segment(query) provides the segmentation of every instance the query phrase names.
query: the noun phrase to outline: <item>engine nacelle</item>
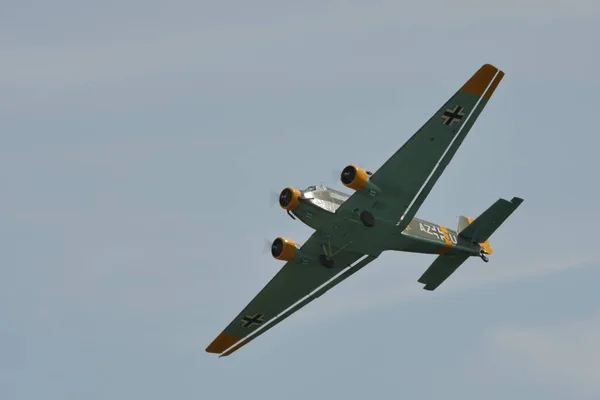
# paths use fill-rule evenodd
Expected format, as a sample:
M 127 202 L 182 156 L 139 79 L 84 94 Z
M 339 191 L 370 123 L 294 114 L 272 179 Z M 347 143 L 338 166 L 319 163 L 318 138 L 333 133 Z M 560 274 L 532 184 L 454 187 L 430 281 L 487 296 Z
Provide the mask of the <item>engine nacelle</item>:
M 299 189 L 287 187 L 283 189 L 279 196 L 279 203 L 282 208 L 288 211 L 292 211 L 299 207 L 301 203 L 300 204 L 300 199 L 302 195 Z
M 295 242 L 289 239 L 282 237 L 277 237 L 273 242 L 271 246 L 271 253 L 274 258 L 280 260 L 287 261 L 291 261 L 296 257 L 297 249 Z
M 357 166 L 353 165 L 349 165 L 343 169 L 341 175 L 341 181 L 345 186 L 358 191 L 362 189 L 368 182 L 368 178 L 367 171 Z
M 380 189 L 375 185 L 369 181 L 369 177 L 371 173 L 360 167 L 353 165 L 349 165 L 343 169 L 341 175 L 341 180 L 344 185 L 349 188 L 359 191 L 366 187 L 371 191 L 376 193 L 380 193 Z

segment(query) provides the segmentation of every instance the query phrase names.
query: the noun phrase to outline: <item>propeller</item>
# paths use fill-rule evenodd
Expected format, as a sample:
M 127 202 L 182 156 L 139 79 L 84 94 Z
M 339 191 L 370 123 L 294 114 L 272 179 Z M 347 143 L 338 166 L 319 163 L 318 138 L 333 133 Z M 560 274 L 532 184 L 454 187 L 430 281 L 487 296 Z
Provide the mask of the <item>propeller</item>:
M 273 244 L 273 240 L 270 240 L 265 238 L 264 240 L 264 244 L 263 253 L 266 254 L 271 254 L 271 248 Z
M 289 205 L 292 202 L 294 194 L 291 189 L 290 189 L 285 188 L 280 194 L 278 198 L 279 203 L 285 207 Z
M 337 168 L 331 170 L 331 180 L 332 186 L 340 183 L 341 173 L 342 173 L 342 169 Z
M 277 239 L 271 240 L 265 239 L 264 242 L 263 253 L 271 255 L 275 254 L 280 255 L 282 252 L 284 248 L 284 243 L 281 239 Z
M 273 190 L 270 191 L 269 200 L 269 204 L 270 208 L 275 208 L 273 207 L 279 206 L 279 195 L 281 194 Z

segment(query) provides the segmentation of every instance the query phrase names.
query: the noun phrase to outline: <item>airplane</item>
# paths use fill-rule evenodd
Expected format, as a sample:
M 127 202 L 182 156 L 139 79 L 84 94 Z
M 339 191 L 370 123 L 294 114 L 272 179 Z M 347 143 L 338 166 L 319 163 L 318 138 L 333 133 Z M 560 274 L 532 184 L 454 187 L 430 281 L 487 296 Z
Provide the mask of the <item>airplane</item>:
M 486 263 L 493 251 L 489 241 L 490 237 L 523 202 L 523 198 L 513 197 L 510 201 L 500 198 L 475 219 L 460 215 L 456 231 L 415 217 L 416 213 L 451 160 L 504 76 L 504 72 L 489 64 L 484 64 L 420 129 L 374 173 L 355 165 L 348 165 L 341 172 L 340 179 L 342 184 L 354 192 L 350 195 L 322 185 L 311 186 L 302 190 L 288 186 L 279 193 L 279 204 L 291 218 L 300 220 L 315 231 L 301 247 L 289 238 L 279 237 L 272 242 L 270 250 L 274 258 L 285 262 L 282 268 L 256 296 L 206 348 L 206 352 L 227 356 L 264 333 L 373 261 L 386 250 L 439 255 L 418 280 L 425 290 L 433 291 L 448 278 L 470 257 L 479 257 Z

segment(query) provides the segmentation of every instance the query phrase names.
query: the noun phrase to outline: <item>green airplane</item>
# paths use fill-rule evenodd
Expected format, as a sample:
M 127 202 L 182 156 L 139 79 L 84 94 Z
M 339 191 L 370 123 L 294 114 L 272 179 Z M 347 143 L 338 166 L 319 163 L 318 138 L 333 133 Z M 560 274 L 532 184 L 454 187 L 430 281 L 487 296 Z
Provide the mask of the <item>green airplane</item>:
M 470 257 L 480 257 L 485 263 L 493 252 L 488 239 L 522 202 L 521 198 L 515 197 L 511 200 L 499 199 L 476 219 L 460 216 L 456 231 L 415 217 L 416 213 L 447 166 L 502 79 L 504 72 L 489 64 L 485 64 L 397 151 L 374 173 L 355 165 L 346 166 L 341 173 L 341 183 L 354 191 L 351 195 L 320 185 L 301 190 L 290 187 L 283 189 L 279 196 L 279 204 L 294 219 L 298 219 L 316 231 L 301 247 L 289 238 L 278 237 L 271 244 L 272 257 L 286 262 L 282 268 L 258 294 L 213 341 L 206 349 L 207 352 L 227 356 L 276 325 L 377 258 L 383 251 L 390 250 L 439 255 L 418 280 L 425 290 L 433 291 Z

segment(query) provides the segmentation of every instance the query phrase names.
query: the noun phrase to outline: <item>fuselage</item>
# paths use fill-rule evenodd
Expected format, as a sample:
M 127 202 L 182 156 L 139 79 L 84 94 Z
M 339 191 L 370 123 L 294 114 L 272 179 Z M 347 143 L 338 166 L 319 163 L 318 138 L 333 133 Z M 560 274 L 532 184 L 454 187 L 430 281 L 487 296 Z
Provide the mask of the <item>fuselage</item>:
M 378 256 L 382 251 L 389 250 L 431 254 L 471 254 L 478 257 L 481 250 L 480 246 L 461 239 L 455 231 L 434 223 L 417 218 L 413 218 L 403 231 L 394 223 L 379 223 L 372 227 L 366 227 L 359 220 L 339 215 L 336 211 L 350 196 L 345 193 L 321 185 L 317 185 L 301 190 L 302 196 L 300 206 L 293 210 L 292 214 L 303 222 L 323 235 L 337 241 L 336 245 L 374 256 Z

